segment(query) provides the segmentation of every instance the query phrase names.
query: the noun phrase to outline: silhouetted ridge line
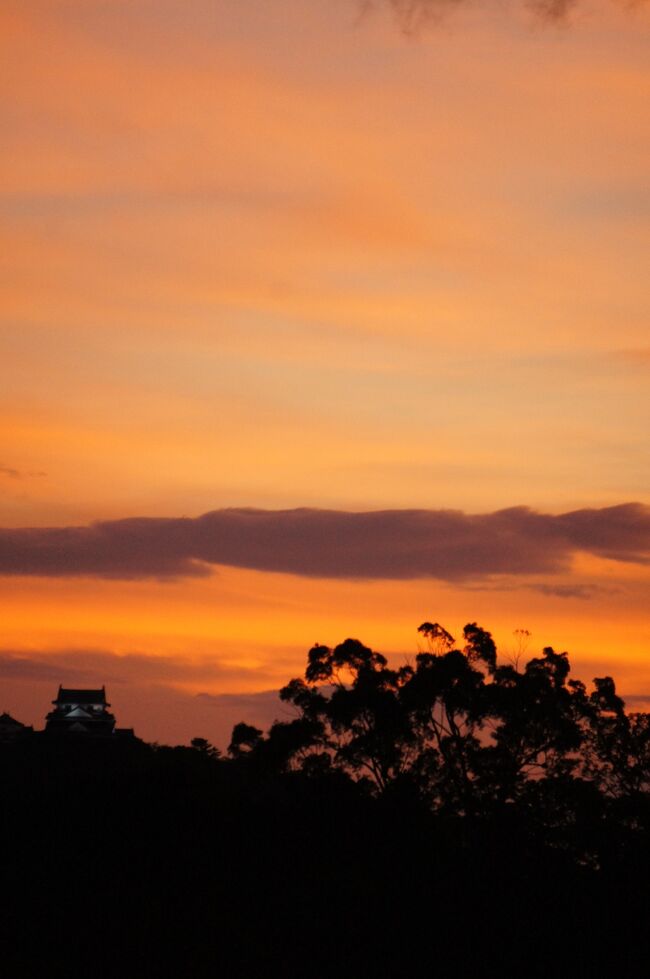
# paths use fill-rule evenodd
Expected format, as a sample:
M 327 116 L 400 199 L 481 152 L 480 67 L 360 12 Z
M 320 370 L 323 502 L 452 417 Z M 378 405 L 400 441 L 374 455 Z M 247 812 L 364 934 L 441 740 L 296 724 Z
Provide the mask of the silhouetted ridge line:
M 611 677 L 596 678 L 591 688 L 571 678 L 568 657 L 549 648 L 523 662 L 526 630 L 518 631 L 520 655 L 500 660 L 491 634 L 475 623 L 467 624 L 458 640 L 438 623 L 427 621 L 418 630 L 421 649 L 414 663 L 390 666 L 384 656 L 354 639 L 309 650 L 304 677 L 291 680 L 281 694 L 296 715 L 265 732 L 247 723 L 236 724 L 226 758 L 203 737 L 175 748 L 107 737 L 48 737 L 1 715 L 9 739 L 0 742 L 0 839 L 3 879 L 0 943 L 4 972 L 26 979 L 69 974 L 72 963 L 90 963 L 93 974 L 111 979 L 130 976 L 248 979 L 252 976 L 328 979 L 335 975 L 396 979 L 406 976 L 590 977 L 643 975 L 649 952 L 647 879 L 650 872 L 650 714 L 627 714 Z

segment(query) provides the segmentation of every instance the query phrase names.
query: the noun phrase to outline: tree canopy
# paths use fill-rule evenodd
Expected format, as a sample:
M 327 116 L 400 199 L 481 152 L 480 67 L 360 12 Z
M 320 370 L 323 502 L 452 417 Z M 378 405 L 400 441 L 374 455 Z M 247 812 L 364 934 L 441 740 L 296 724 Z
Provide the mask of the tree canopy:
M 412 663 L 392 667 L 384 656 L 351 637 L 333 647 L 318 644 L 309 649 L 304 676 L 292 679 L 281 691 L 280 698 L 296 712 L 293 720 L 274 722 L 267 734 L 243 724 L 235 728 L 229 756 L 263 771 L 349 778 L 371 795 L 409 794 L 434 813 L 470 820 L 516 818 L 542 833 L 546 841 L 563 847 L 576 838 L 576 823 L 580 818 L 603 819 L 611 812 L 633 829 L 647 811 L 650 798 L 650 714 L 627 713 L 611 677 L 596 677 L 590 689 L 581 681 L 572 677 L 568 654 L 547 647 L 523 664 L 519 655 L 501 661 L 491 633 L 472 621 L 464 627 L 460 644 L 440 623 L 424 622 L 418 630 L 423 646 Z M 578 857 L 589 860 L 588 834 L 582 834 Z

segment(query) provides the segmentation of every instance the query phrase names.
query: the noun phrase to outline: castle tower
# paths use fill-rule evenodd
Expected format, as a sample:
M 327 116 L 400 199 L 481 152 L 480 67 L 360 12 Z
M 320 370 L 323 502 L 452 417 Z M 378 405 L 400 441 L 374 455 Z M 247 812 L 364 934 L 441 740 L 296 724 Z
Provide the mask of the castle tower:
M 101 737 L 112 736 L 115 725 L 115 718 L 107 709 L 110 705 L 106 699 L 105 688 L 97 689 L 68 689 L 60 686 L 57 698 L 53 701 L 54 709 L 47 715 L 45 730 L 46 734 L 85 735 Z

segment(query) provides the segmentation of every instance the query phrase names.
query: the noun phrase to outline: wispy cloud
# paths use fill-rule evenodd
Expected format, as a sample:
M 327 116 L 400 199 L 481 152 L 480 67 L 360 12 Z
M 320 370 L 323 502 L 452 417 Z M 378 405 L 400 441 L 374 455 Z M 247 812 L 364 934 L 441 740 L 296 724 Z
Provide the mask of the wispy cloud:
M 573 554 L 580 551 L 614 560 L 644 564 L 650 559 L 650 508 L 637 502 L 597 509 L 582 509 L 558 515 L 544 514 L 523 506 L 477 515 L 455 510 L 391 510 L 360 513 L 306 508 L 274 511 L 254 509 L 223 509 L 195 518 L 136 518 L 99 522 L 84 527 L 0 529 L 0 575 L 81 576 L 127 579 L 170 578 L 208 575 L 216 564 L 323 578 L 396 579 L 433 578 L 448 581 L 474 580 L 493 575 L 555 574 L 568 569 Z
M 471 5 L 470 0 L 359 0 L 361 10 L 366 11 L 377 6 L 388 5 L 392 10 L 401 29 L 406 33 L 413 33 L 428 23 L 438 21 L 452 11 L 462 6 Z M 552 23 L 560 23 L 565 21 L 573 10 L 581 5 L 581 0 L 514 0 L 509 5 L 515 9 L 524 9 L 543 22 Z M 616 0 L 620 6 L 631 6 L 622 0 Z M 493 6 L 488 0 L 483 0 L 482 6 Z M 481 5 L 481 0 L 473 0 L 473 6 Z
M 630 712 L 639 711 L 646 711 L 650 706 L 650 692 L 647 693 L 629 694 L 625 696 L 625 702 L 627 707 Z
M 214 658 L 193 661 L 185 657 L 146 655 L 139 653 L 119 654 L 103 649 L 84 650 L 66 649 L 21 651 L 9 649 L 0 649 L 0 677 L 4 679 L 35 682 L 67 683 L 72 686 L 87 684 L 133 685 L 152 684 L 167 686 L 199 685 L 220 682 L 243 682 L 249 677 L 254 677 L 256 682 L 262 684 L 272 682 L 270 675 L 259 667 L 248 669 L 240 664 L 234 666 L 225 664 Z
M 650 367 L 650 347 L 643 347 L 632 349 L 615 351 L 614 356 L 619 361 L 638 368 L 646 368 Z
M 47 475 L 45 472 L 39 471 L 22 471 L 18 469 L 1 464 L 0 465 L 0 477 L 4 477 L 15 480 L 19 480 L 32 478 L 43 477 Z
M 617 589 L 607 588 L 594 584 L 558 584 L 534 583 L 527 586 L 531 590 L 536 591 L 546 596 L 567 599 L 592 600 L 603 595 L 609 595 Z

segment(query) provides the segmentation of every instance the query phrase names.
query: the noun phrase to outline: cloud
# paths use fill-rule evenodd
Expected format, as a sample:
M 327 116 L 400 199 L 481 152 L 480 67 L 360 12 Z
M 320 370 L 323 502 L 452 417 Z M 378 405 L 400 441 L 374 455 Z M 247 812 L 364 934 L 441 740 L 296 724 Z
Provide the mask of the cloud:
M 616 590 L 611 588 L 605 588 L 601 586 L 593 584 L 559 584 L 555 585 L 542 583 L 537 583 L 527 586 L 527 587 L 546 596 L 568 599 L 591 600 L 599 596 L 611 594 Z
M 216 710 L 234 724 L 240 719 L 250 723 L 249 718 L 254 718 L 253 722 L 258 724 L 262 721 L 262 727 L 267 728 L 277 719 L 284 720 L 293 719 L 296 715 L 295 709 L 280 700 L 279 691 L 277 689 L 251 692 L 214 694 L 200 693 L 196 695 L 196 700 L 206 706 Z
M 620 362 L 626 363 L 627 365 L 643 369 L 650 367 L 650 347 L 642 347 L 640 348 L 614 351 L 614 357 Z
M 437 21 L 456 8 L 467 5 L 465 0 L 385 0 L 386 4 L 391 8 L 401 29 L 406 33 L 413 33 L 428 23 Z M 572 10 L 580 5 L 580 0 L 518 0 L 512 6 L 525 8 L 541 21 L 549 23 L 559 23 L 565 21 Z M 360 0 L 361 10 L 367 10 L 380 5 L 381 0 Z M 625 0 L 617 0 L 619 6 L 632 6 Z M 474 0 L 475 5 L 479 0 Z
M 629 694 L 624 697 L 624 700 L 629 712 L 634 712 L 647 711 L 650 707 L 650 693 Z
M 51 663 L 44 659 L 34 658 L 2 650 L 0 654 L 0 676 L 5 680 L 26 680 L 32 682 L 40 682 L 63 683 L 69 681 L 73 675 L 73 671 L 68 667 L 56 662 Z M 78 679 L 87 682 L 95 678 L 90 676 L 86 670 L 81 670 L 78 675 Z
M 104 649 L 84 650 L 67 649 L 18 651 L 9 649 L 0 649 L 0 677 L 5 680 L 44 682 L 74 686 L 106 684 L 111 685 L 150 685 L 179 686 L 221 681 L 242 683 L 249 677 L 260 683 L 272 683 L 271 675 L 262 668 L 249 669 L 239 664 L 235 667 L 223 664 L 216 658 L 193 661 L 186 658 L 150 655 L 138 653 L 118 654 Z
M 558 515 L 544 514 L 522 506 L 474 516 L 457 510 L 392 510 L 368 512 L 350 512 L 302 508 L 274 511 L 247 508 L 217 510 L 195 518 L 135 518 L 99 522 L 82 527 L 0 529 L 0 575 L 79 576 L 125 579 L 170 579 L 211 574 L 211 564 L 314 577 L 353 579 L 404 579 L 431 578 L 448 581 L 478 580 L 492 575 L 555 574 L 568 569 L 573 553 L 580 551 L 620 561 L 647 564 L 650 557 L 650 508 L 637 502 L 598 509 L 582 509 Z
M 221 709 L 233 705 L 237 707 L 250 708 L 260 705 L 273 706 L 275 710 L 281 703 L 278 690 L 264 690 L 244 693 L 230 693 L 212 694 L 204 692 L 195 695 L 202 702 Z
M 0 475 L 11 479 L 18 480 L 29 478 L 43 477 L 47 474 L 39 471 L 37 472 L 25 472 L 12 467 L 0 464 Z

